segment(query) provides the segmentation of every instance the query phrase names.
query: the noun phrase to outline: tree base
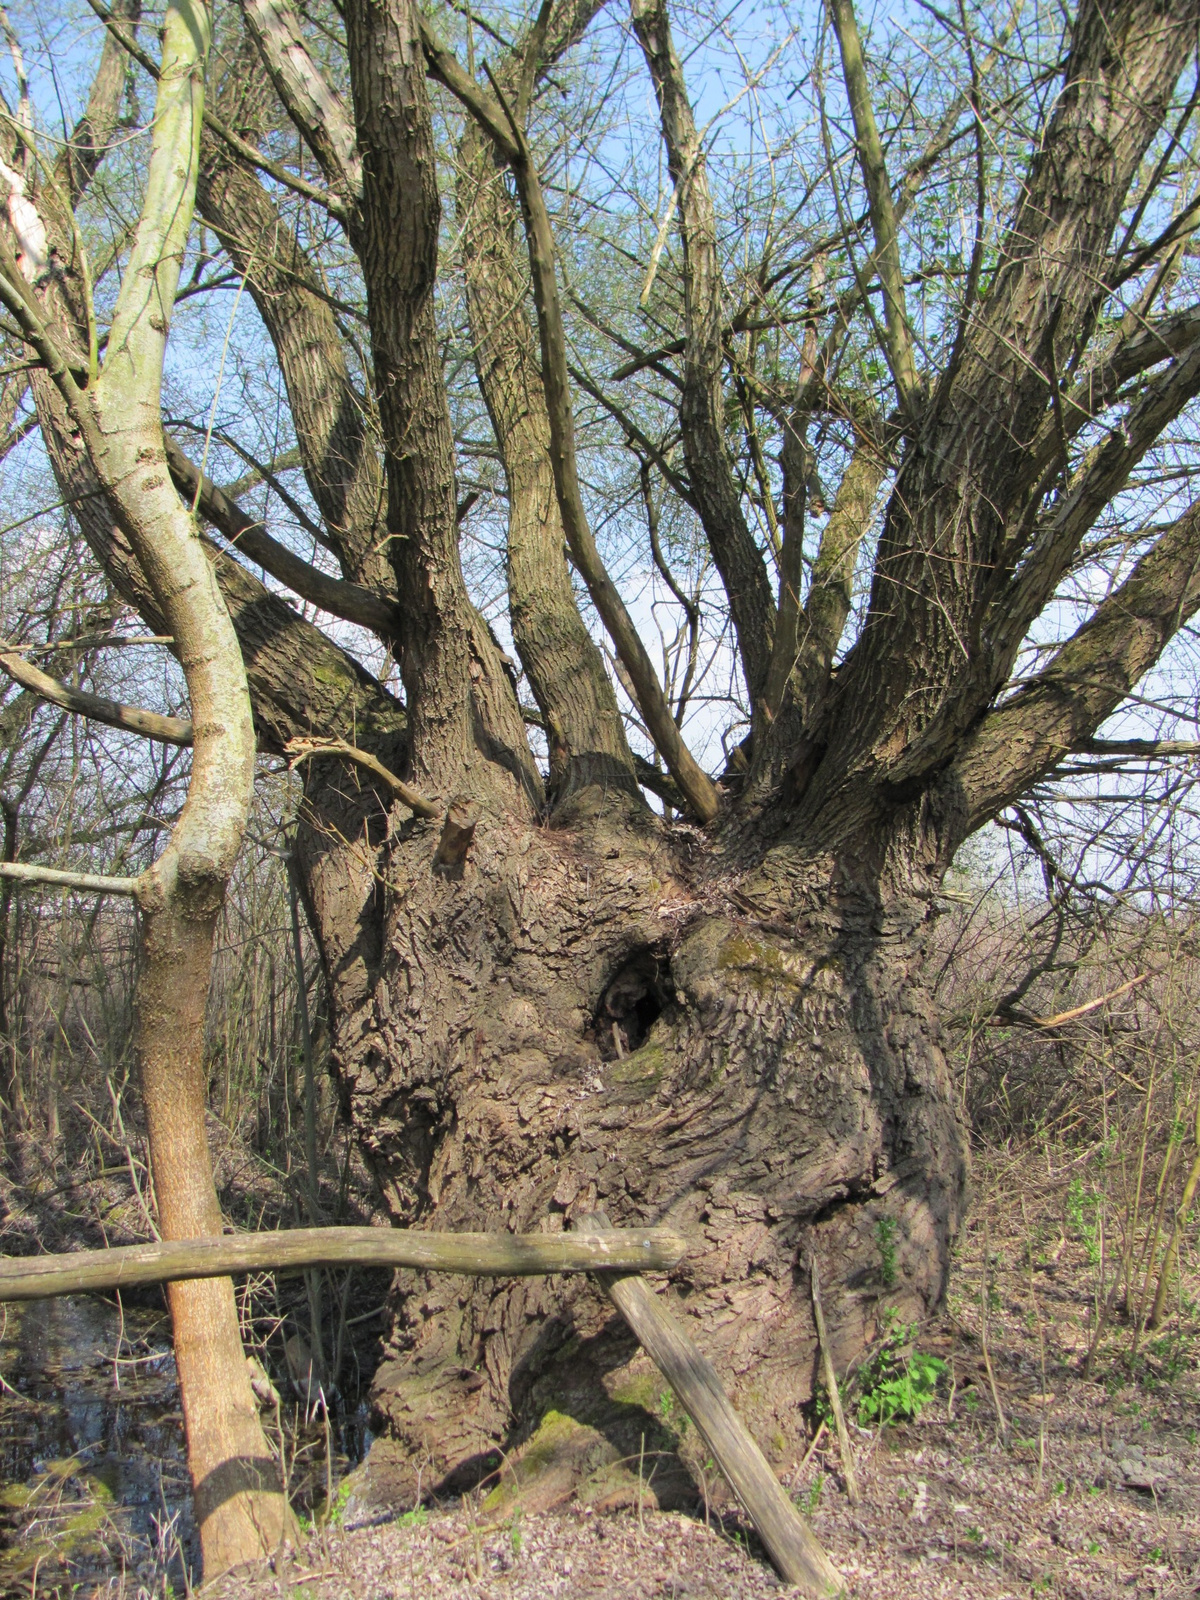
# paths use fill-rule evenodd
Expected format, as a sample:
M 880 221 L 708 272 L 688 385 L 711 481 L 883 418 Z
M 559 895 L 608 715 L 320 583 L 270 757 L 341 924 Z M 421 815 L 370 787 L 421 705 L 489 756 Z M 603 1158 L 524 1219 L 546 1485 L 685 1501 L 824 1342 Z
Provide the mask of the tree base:
M 668 1223 L 696 1242 L 671 1277 L 671 1299 L 695 1343 L 715 1362 L 732 1400 L 773 1465 L 785 1469 L 803 1453 L 818 1364 L 806 1260 L 817 1255 L 835 1364 L 841 1373 L 875 1336 L 882 1311 L 906 1322 L 926 1317 L 941 1297 L 966 1186 L 966 1144 L 929 997 L 920 983 L 926 905 L 881 890 L 854 862 L 801 860 L 783 851 L 737 881 L 695 880 L 687 868 L 688 833 L 664 834 L 651 819 L 589 818 L 588 846 L 569 830 L 481 828 L 459 881 L 429 875 L 428 858 L 402 840 L 390 863 L 393 882 L 411 870 L 409 893 L 397 897 L 370 1025 L 340 1055 L 356 1124 L 397 1223 L 449 1229 L 560 1230 L 601 1207 L 616 1226 Z M 600 1433 L 621 1458 L 661 1447 L 688 1461 L 665 1396 L 606 1300 L 584 1279 L 468 1280 L 403 1273 L 397 1277 L 396 1318 L 373 1389 L 377 1420 L 389 1437 L 390 1491 L 400 1500 L 483 1482 L 556 1412 Z M 691 1496 L 704 1494 L 693 1463 Z

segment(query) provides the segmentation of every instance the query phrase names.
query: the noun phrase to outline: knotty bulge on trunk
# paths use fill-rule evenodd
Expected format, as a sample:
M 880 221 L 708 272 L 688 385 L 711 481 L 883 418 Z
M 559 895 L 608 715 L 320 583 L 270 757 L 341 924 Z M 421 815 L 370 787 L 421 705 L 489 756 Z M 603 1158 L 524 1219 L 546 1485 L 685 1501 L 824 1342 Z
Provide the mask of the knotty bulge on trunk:
M 920 970 L 928 905 L 852 849 L 814 858 L 786 839 L 754 852 L 754 831 L 731 827 L 717 840 L 590 796 L 545 828 L 495 814 L 481 821 L 464 875 L 452 881 L 431 870 L 432 828 L 400 829 L 382 873 L 394 888 L 370 1010 L 335 1047 L 351 1113 L 395 1220 L 442 1228 L 563 1228 L 600 1205 L 615 1223 L 668 1221 L 695 1241 L 671 1279 L 671 1292 L 765 1450 L 781 1466 L 797 1458 L 818 1363 L 804 1259 L 816 1253 L 839 1368 L 872 1338 L 884 1308 L 907 1321 L 926 1316 L 941 1295 L 966 1183 L 966 1145 Z M 402 1273 L 397 1285 L 396 1318 L 373 1396 L 387 1431 L 369 1468 L 375 1494 L 387 1499 L 488 1473 L 552 1411 L 597 1430 L 620 1457 L 637 1456 L 640 1438 L 687 1453 L 655 1375 L 605 1301 L 586 1285 L 561 1279 L 491 1284 Z M 695 1495 L 697 1485 L 662 1462 L 653 1481 L 661 1498 Z

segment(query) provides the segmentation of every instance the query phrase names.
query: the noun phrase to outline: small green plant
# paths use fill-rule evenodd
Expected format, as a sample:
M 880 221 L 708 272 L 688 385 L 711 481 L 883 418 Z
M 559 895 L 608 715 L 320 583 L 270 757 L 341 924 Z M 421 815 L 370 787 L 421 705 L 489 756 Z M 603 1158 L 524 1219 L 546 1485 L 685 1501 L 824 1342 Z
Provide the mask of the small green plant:
M 794 1501 L 803 1514 L 810 1517 L 815 1514 L 819 1506 L 825 1478 L 823 1473 L 819 1472 L 808 1489 L 793 1496 Z
M 1072 1229 L 1083 1244 L 1089 1265 L 1098 1266 L 1101 1258 L 1098 1219 L 1101 1196 L 1094 1188 L 1085 1188 L 1082 1177 L 1076 1176 L 1072 1181 L 1068 1190 L 1066 1202 L 1067 1218 Z
M 403 1528 L 422 1528 L 428 1519 L 428 1513 L 424 1505 L 419 1504 L 397 1518 L 397 1525 Z
M 511 1550 L 514 1558 L 519 1555 L 522 1547 L 523 1538 L 520 1526 L 521 1512 L 519 1506 L 515 1511 L 509 1529 Z
M 898 1324 L 893 1315 L 880 1348 L 862 1370 L 860 1399 L 858 1407 L 860 1424 L 877 1423 L 882 1426 L 901 1421 L 915 1420 L 934 1396 L 939 1379 L 948 1371 L 947 1364 L 938 1357 L 914 1349 L 907 1357 L 904 1352 L 912 1345 L 917 1329 Z
M 1095 1555 L 1099 1553 L 1100 1549 L 1100 1545 L 1098 1541 L 1092 1540 L 1087 1543 L 1086 1547 L 1088 1555 Z
M 885 1287 L 890 1288 L 895 1285 L 897 1277 L 897 1250 L 895 1240 L 897 1224 L 895 1219 L 887 1216 L 878 1218 L 875 1229 L 875 1236 L 880 1256 L 881 1279 Z
M 336 1528 L 340 1527 L 352 1492 L 350 1480 L 346 1478 L 338 1487 L 329 1505 L 326 1520 L 329 1527 Z
M 984 1537 L 983 1530 L 974 1524 L 966 1529 L 966 1535 L 967 1539 L 974 1543 L 982 1544 Z
M 1192 1338 L 1182 1333 L 1172 1333 L 1151 1341 L 1147 1348 L 1148 1352 L 1160 1365 L 1162 1379 L 1169 1383 L 1173 1383 L 1192 1366 Z

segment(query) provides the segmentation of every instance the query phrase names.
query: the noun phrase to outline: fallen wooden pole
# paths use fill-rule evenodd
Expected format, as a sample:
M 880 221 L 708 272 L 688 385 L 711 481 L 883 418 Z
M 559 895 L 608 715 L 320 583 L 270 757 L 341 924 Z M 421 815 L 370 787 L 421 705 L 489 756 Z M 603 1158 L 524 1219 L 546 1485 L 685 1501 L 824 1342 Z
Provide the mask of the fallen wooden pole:
M 727 1397 L 713 1363 L 701 1353 L 663 1303 L 639 1275 L 605 1275 L 598 1280 L 697 1427 L 716 1463 L 746 1510 L 781 1577 L 817 1600 L 842 1594 L 844 1581 L 803 1517 L 799 1514 Z M 579 1220 L 579 1232 L 585 1236 L 602 1236 L 611 1225 L 601 1213 Z
M 567 1234 L 442 1233 L 366 1227 L 328 1227 L 236 1235 L 25 1258 L 0 1258 L 0 1303 L 263 1270 L 291 1271 L 320 1266 L 404 1267 L 472 1275 L 516 1276 L 587 1271 L 662 1271 L 674 1266 L 687 1250 L 687 1240 L 670 1229 L 620 1230 L 607 1237 Z

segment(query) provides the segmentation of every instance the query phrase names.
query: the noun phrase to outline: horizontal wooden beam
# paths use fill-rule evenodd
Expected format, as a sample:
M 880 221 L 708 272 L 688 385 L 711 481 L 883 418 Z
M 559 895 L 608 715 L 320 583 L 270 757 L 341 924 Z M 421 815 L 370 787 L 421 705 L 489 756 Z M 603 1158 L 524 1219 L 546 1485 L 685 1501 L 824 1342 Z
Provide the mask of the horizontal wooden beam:
M 597 1236 L 575 1234 L 443 1233 L 368 1227 L 333 1227 L 292 1229 L 22 1258 L 0 1257 L 0 1303 L 263 1270 L 294 1271 L 312 1267 L 389 1267 L 505 1277 L 587 1271 L 664 1271 L 676 1264 L 687 1251 L 687 1239 L 670 1229 L 617 1230 Z

